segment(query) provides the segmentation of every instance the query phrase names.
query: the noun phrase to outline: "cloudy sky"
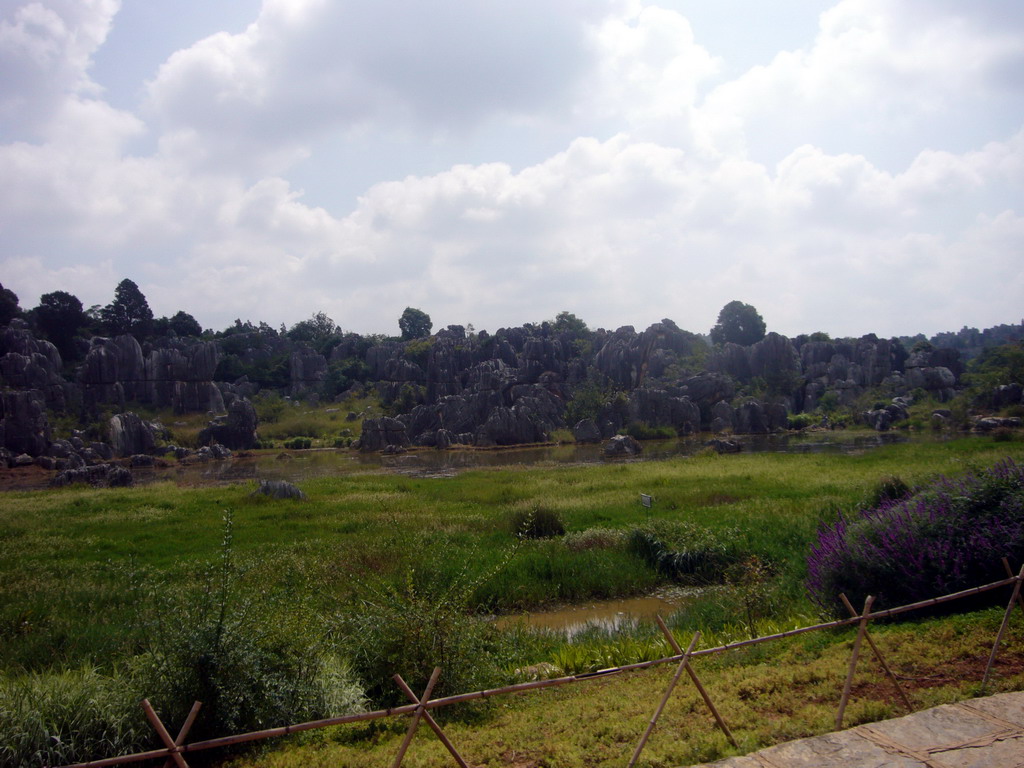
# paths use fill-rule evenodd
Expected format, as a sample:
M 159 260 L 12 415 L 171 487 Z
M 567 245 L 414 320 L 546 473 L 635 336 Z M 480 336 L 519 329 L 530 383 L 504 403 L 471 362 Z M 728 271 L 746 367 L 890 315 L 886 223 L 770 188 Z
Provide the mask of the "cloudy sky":
M 0 0 L 0 280 L 30 309 L 44 292 L 67 289 L 88 305 L 111 302 L 116 283 L 127 276 L 139 284 L 157 316 L 185 309 L 216 330 L 239 318 L 291 325 L 322 309 L 347 330 L 396 334 L 399 314 L 409 305 L 426 310 L 437 328 L 454 323 L 492 330 L 574 312 L 592 327 L 645 326 L 667 316 L 691 331 L 708 332 L 723 304 L 736 299 L 756 305 L 771 329 L 790 335 L 822 329 L 835 335 L 925 333 L 1019 322 L 1024 314 L 1024 6 L 1019 0 L 661 0 Z

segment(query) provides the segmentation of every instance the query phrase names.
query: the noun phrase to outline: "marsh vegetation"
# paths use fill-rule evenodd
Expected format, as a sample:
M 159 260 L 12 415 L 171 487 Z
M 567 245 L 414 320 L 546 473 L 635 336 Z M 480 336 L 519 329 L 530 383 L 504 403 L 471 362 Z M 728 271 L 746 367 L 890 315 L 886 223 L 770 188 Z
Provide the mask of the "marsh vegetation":
M 438 693 L 451 693 L 512 680 L 519 671 L 545 663 L 571 673 L 665 654 L 665 646 L 649 623 L 563 635 L 516 625 L 499 627 L 488 618 L 541 606 L 645 594 L 669 584 L 706 588 L 668 619 L 682 637 L 700 628 L 704 646 L 813 622 L 821 613 L 806 591 L 807 558 L 822 529 L 854 515 L 887 488 L 925 486 L 940 475 L 958 478 L 1008 459 L 1024 461 L 1024 442 L 977 438 L 891 445 L 857 454 L 711 454 L 640 463 L 475 469 L 445 478 L 376 473 L 312 478 L 302 484 L 306 501 L 254 495 L 252 485 L 186 488 L 163 482 L 129 489 L 74 488 L 6 494 L 0 520 L 0 703 L 6 764 L 57 763 L 125 751 L 152 743 L 136 701 L 146 694 L 170 722 L 180 722 L 195 697 L 208 705 L 196 734 L 222 734 L 399 701 L 389 677 L 399 671 L 414 689 L 421 689 L 435 663 L 445 670 Z M 760 670 L 764 650 L 715 661 L 717 685 L 752 689 L 738 700 L 765 697 L 800 724 L 773 728 L 755 725 L 753 715 L 733 712 L 747 746 L 816 727 L 822 712 L 798 706 L 784 689 L 800 685 L 809 696 L 835 674 L 829 667 L 845 637 L 842 633 L 788 645 L 779 654 L 799 661 L 799 671 Z M 579 712 L 607 711 L 616 722 L 597 735 L 555 738 L 537 754 L 558 765 L 606 765 L 635 731 L 623 682 L 609 683 L 599 694 L 555 693 Z M 317 764 L 309 749 L 336 765 L 359 765 L 354 756 L 390 743 L 390 726 L 315 737 L 259 760 L 280 765 Z M 450 715 L 467 742 L 513 737 L 526 719 L 541 717 L 533 703 L 467 707 Z M 957 642 L 925 653 L 937 657 L 977 636 L 999 616 L 984 612 L 888 631 L 910 644 L 951 635 Z M 654 747 L 649 760 L 718 757 L 730 748 L 704 733 L 682 747 Z M 956 696 L 970 683 L 952 679 L 922 697 Z M 868 720 L 892 709 L 876 702 L 854 715 Z M 656 497 L 652 510 L 639 505 L 640 492 Z M 1012 669 L 1002 684 L 1017 685 Z M 785 674 L 808 677 L 787 684 Z

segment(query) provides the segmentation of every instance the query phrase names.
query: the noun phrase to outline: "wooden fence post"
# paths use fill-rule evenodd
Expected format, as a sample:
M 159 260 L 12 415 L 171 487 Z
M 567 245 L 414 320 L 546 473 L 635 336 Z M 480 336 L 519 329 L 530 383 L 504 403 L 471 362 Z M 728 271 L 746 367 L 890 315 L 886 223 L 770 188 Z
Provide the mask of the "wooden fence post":
M 864 637 L 886 674 L 893 683 L 904 705 L 908 712 L 912 712 L 913 708 L 907 696 L 895 675 L 884 659 L 880 651 L 874 642 L 869 632 L 865 630 Z M 852 617 L 858 616 L 857 612 L 844 593 L 839 596 Z
M 1024 565 L 1020 571 L 1016 578 L 1012 595 L 1009 601 L 986 667 L 981 687 L 981 694 L 984 695 L 1000 644 L 1008 626 L 1012 611 L 1021 594 L 1021 583 L 1024 578 Z
M 423 711 L 423 717 L 442 743 L 448 750 L 461 768 L 470 768 L 444 733 L 436 721 L 428 711 Z M 419 699 L 400 675 L 397 674 L 392 677 L 396 683 L 411 700 L 418 703 Z
M 632 768 L 638 759 L 645 745 L 668 701 L 674 688 L 688 665 L 689 658 L 700 637 L 701 633 L 697 631 L 694 635 L 689 647 L 685 652 L 669 685 L 662 699 L 651 718 L 648 725 L 629 762 L 627 768 Z
M 174 743 L 177 746 L 181 746 L 184 742 L 195 720 L 202 705 L 200 701 L 195 701 L 185 721 L 182 726 Z M 174 762 L 172 758 L 168 757 L 165 761 L 164 768 L 170 768 Z
M 871 606 L 875 600 L 874 596 L 869 595 L 866 600 L 858 627 L 858 633 L 854 642 L 848 673 L 836 717 L 836 730 L 841 729 L 844 714 L 850 695 L 861 643 L 867 627 Z
M 691 679 L 720 728 L 734 747 L 739 748 L 738 744 L 701 682 L 692 666 L 688 663 L 686 670 Z M 655 618 L 662 632 L 673 649 L 679 654 L 684 653 L 665 623 L 661 616 L 656 614 Z
M 178 768 L 190 768 L 178 750 L 178 746 L 174 741 L 151 705 L 148 699 L 143 699 L 141 703 L 147 717 L 150 721 L 164 745 L 171 751 L 170 759 L 174 761 Z
M 392 768 L 399 768 L 406 752 L 418 727 L 421 718 L 425 711 L 425 704 L 428 702 L 433 689 L 441 672 L 441 667 L 435 667 L 422 696 L 418 701 L 418 707 L 414 710 L 412 719 L 404 739 L 393 763 Z

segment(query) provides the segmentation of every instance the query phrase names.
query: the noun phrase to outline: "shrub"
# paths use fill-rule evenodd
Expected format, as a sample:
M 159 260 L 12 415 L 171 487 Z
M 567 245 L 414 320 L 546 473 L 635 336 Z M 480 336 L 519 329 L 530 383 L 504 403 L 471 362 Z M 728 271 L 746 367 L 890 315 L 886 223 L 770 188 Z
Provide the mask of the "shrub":
M 307 437 L 300 437 L 302 436 L 292 438 L 283 442 L 283 447 L 287 449 L 298 450 L 311 448 L 312 444 L 311 438 Z
M 656 523 L 644 528 L 633 529 L 628 536 L 628 545 L 631 551 L 664 576 L 675 581 L 693 584 L 721 583 L 726 577 L 727 569 L 739 560 L 739 554 L 728 535 L 716 536 L 709 531 L 693 525 Z
M 269 391 L 262 391 L 253 398 L 253 405 L 257 415 L 260 424 L 274 423 L 282 416 L 287 406 L 283 398 L 275 392 Z
M 141 591 L 139 621 L 145 652 L 131 661 L 142 687 L 168 721 L 182 723 L 195 699 L 203 702 L 203 711 L 193 730 L 193 738 L 203 738 L 333 716 L 359 710 L 363 704 L 362 694 L 343 662 L 322 644 L 304 620 L 288 621 L 296 617 L 257 590 L 247 591 L 232 556 L 232 519 L 227 512 L 220 561 L 206 572 L 200 594 L 167 593 L 167 585 L 152 585 L 149 592 Z
M 787 428 L 791 430 L 801 430 L 814 425 L 820 421 L 813 413 L 800 413 L 798 414 L 792 414 L 787 417 Z
M 1005 556 L 1018 564 L 1024 557 L 1024 468 L 1007 459 L 984 471 L 972 472 L 957 480 L 942 478 L 903 500 L 889 500 L 851 515 L 841 515 L 836 523 L 822 528 L 809 556 L 806 586 L 811 599 L 827 614 L 845 615 L 837 599 L 842 592 L 857 606 L 870 594 L 875 595 L 877 608 L 893 607 L 947 594 L 1000 579 L 1005 575 L 999 558 Z M 995 590 L 940 607 L 949 612 L 1002 601 L 1005 597 Z
M 357 673 L 374 705 L 389 706 L 409 703 L 391 677 L 398 673 L 415 692 L 423 692 L 435 665 L 443 670 L 434 689 L 434 697 L 486 688 L 504 681 L 509 651 L 505 636 L 484 617 L 473 613 L 468 606 L 471 595 L 507 562 L 507 557 L 496 569 L 482 576 L 472 576 L 468 565 L 456 575 L 431 570 L 429 562 L 421 571 L 409 571 L 399 584 L 386 583 L 383 579 L 357 583 L 360 594 L 354 607 L 339 616 L 337 631 Z
M 557 513 L 543 506 L 535 506 L 528 510 L 517 510 L 510 519 L 510 527 L 513 534 L 523 538 L 532 539 L 551 538 L 564 535 L 565 529 L 564 524 Z
M 904 499 L 911 494 L 912 489 L 903 479 L 895 475 L 889 475 L 881 478 L 869 492 L 863 505 L 867 508 L 875 508 L 887 503 L 895 502 Z

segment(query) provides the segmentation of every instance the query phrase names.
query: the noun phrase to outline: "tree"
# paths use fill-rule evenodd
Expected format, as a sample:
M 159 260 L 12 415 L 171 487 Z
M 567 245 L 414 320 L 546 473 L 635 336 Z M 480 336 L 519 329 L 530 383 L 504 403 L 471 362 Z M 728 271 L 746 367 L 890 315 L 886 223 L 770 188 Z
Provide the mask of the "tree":
M 159 318 L 153 322 L 152 329 L 154 335 L 161 336 L 173 331 L 176 336 L 192 336 L 197 337 L 202 335 L 203 329 L 197 320 L 190 314 L 181 309 L 170 318 L 164 317 Z
M 73 341 L 79 330 L 87 324 L 89 320 L 79 299 L 70 293 L 63 291 L 57 291 L 41 296 L 39 306 L 33 310 L 36 325 L 43 333 L 59 350 L 63 358 L 70 359 L 76 358 Z
M 585 321 L 568 311 L 561 311 L 556 316 L 555 320 L 550 322 L 552 330 L 556 333 L 570 333 L 578 337 L 583 336 L 589 333 L 589 329 Z
M 116 286 L 114 301 L 102 309 L 100 313 L 106 332 L 112 335 L 129 334 L 144 338 L 150 333 L 153 321 L 153 314 L 145 297 L 135 283 L 129 279 L 124 279 Z
M 342 332 L 341 328 L 331 318 L 321 311 L 314 314 L 309 319 L 298 322 L 287 332 L 287 336 L 294 341 L 305 341 L 314 345 L 333 336 L 340 336 Z
M 5 288 L 0 283 L 0 325 L 6 325 L 14 318 L 20 315 L 21 311 L 18 304 L 18 298 L 16 294 L 9 289 Z
M 409 340 L 429 336 L 432 328 L 432 322 L 430 316 L 421 310 L 415 308 L 407 307 L 403 312 L 398 322 L 401 333 L 402 340 Z
M 753 306 L 734 300 L 725 305 L 719 314 L 717 322 L 710 332 L 711 341 L 716 344 L 723 344 L 731 342 L 745 346 L 751 345 L 764 338 L 766 331 L 766 326 L 761 316 Z
M 173 330 L 178 336 L 201 336 L 203 332 L 202 326 L 192 315 L 182 310 L 180 310 L 169 319 L 169 330 Z

